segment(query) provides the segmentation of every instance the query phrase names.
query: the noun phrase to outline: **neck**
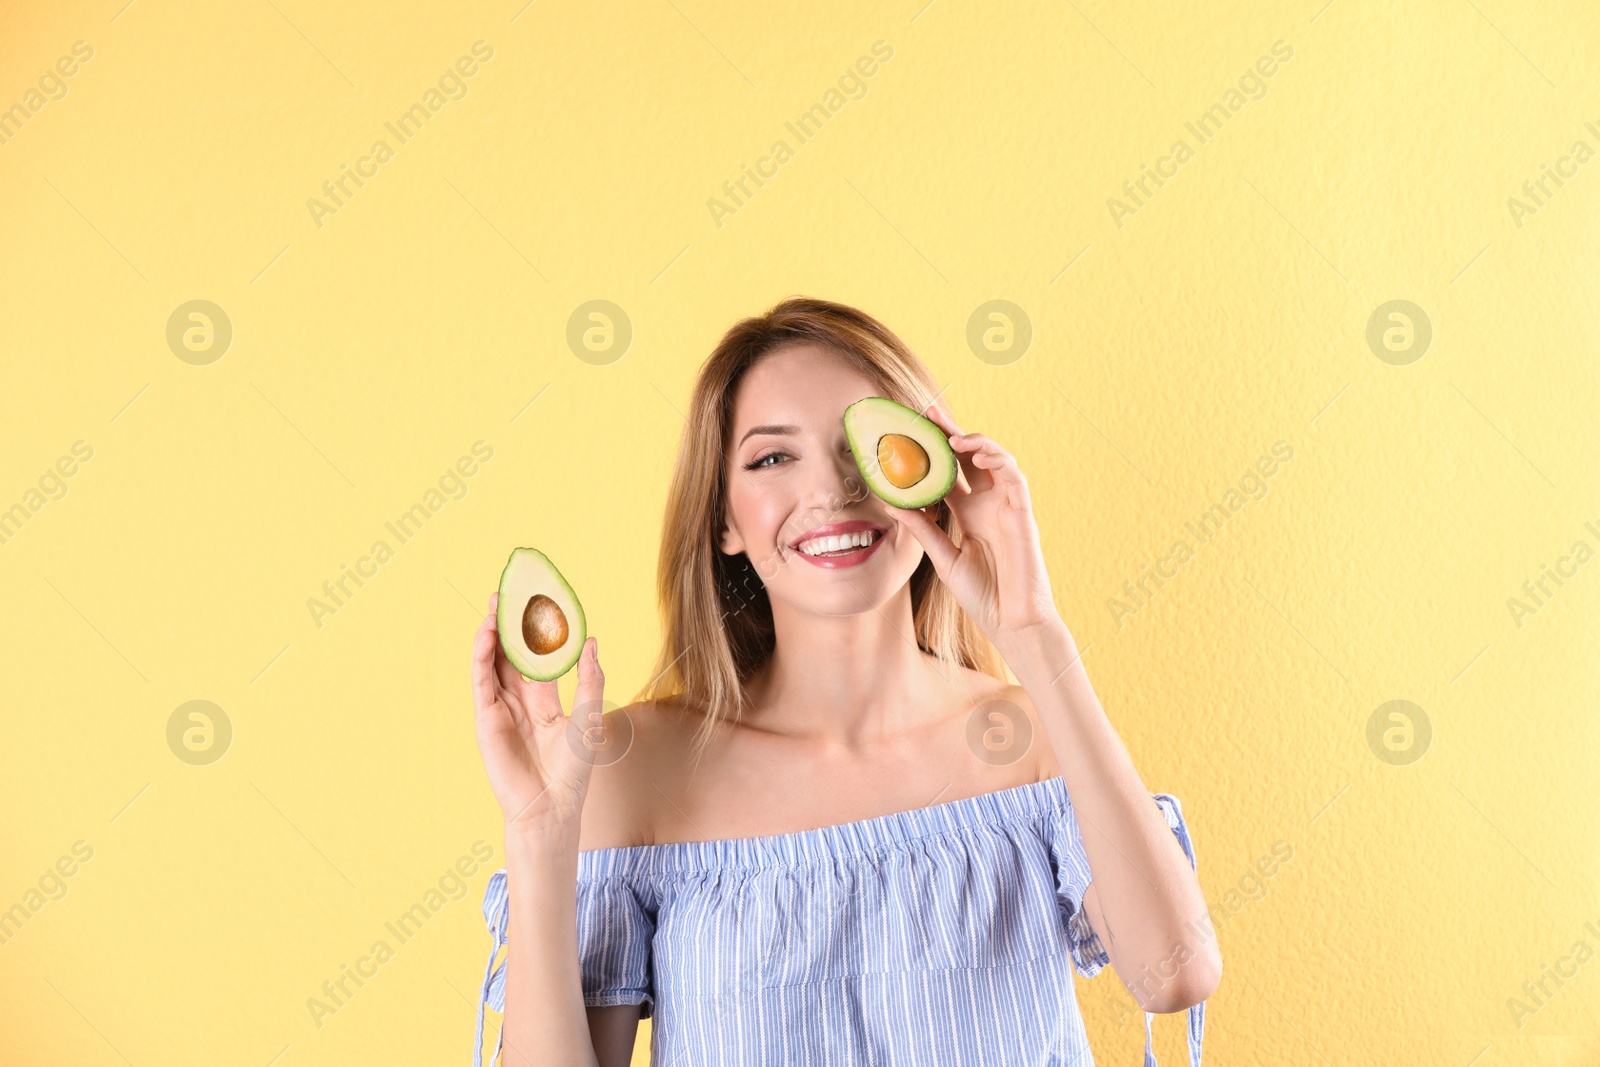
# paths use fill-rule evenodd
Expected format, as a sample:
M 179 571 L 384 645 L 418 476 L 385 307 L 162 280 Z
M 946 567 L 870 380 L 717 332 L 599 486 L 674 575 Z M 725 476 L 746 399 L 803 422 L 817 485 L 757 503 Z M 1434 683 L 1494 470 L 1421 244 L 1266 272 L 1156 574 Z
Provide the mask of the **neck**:
M 801 612 L 775 599 L 772 604 L 776 643 L 772 658 L 749 682 L 754 708 L 751 723 L 767 730 L 847 748 L 860 747 L 925 723 L 949 703 L 952 683 L 939 670 L 934 658 L 916 647 L 909 584 L 881 607 L 848 616 L 822 616 Z

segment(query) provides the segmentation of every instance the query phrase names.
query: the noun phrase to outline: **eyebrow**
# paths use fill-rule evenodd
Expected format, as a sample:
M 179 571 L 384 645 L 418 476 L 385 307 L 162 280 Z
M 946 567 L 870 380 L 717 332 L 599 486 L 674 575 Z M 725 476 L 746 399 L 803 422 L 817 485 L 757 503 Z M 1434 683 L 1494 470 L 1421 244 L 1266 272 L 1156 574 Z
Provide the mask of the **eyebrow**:
M 743 444 L 745 440 L 754 435 L 775 435 L 796 434 L 800 431 L 798 426 L 782 424 L 780 425 L 759 425 L 751 428 L 740 438 L 739 445 Z

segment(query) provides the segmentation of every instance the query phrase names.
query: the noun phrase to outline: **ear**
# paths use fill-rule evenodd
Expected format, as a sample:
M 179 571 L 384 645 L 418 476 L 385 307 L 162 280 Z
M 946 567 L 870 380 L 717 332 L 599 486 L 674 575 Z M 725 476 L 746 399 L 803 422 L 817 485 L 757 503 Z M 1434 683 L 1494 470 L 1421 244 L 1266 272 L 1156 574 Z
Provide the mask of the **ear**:
M 737 555 L 745 550 L 745 545 L 742 538 L 730 523 L 724 522 L 719 540 L 720 548 L 723 553 L 730 556 Z

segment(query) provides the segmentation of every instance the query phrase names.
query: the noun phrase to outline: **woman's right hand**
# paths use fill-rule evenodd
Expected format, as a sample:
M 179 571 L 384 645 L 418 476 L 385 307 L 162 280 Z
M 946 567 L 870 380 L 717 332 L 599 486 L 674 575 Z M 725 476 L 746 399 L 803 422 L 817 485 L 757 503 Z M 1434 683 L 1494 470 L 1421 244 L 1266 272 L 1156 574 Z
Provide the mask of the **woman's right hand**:
M 490 612 L 475 634 L 472 664 L 476 735 L 494 794 L 502 810 L 508 831 L 527 829 L 576 831 L 594 762 L 593 745 L 586 743 L 586 732 L 597 740 L 602 723 L 603 673 L 598 662 L 596 637 L 588 636 L 577 665 L 578 678 L 572 719 L 563 714 L 557 683 L 527 679 L 510 663 L 500 645 L 497 624 L 498 592 L 490 597 Z

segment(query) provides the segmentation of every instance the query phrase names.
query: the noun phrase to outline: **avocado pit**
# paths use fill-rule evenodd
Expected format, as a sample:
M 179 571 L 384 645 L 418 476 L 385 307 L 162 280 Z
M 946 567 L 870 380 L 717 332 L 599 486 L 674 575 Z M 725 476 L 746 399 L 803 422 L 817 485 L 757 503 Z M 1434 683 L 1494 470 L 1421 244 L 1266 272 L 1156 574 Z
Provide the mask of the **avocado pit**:
M 879 438 L 877 449 L 877 459 L 885 478 L 897 488 L 908 488 L 920 482 L 929 473 L 930 461 L 927 453 L 913 438 L 900 434 L 886 434 Z
M 522 614 L 521 627 L 524 641 L 535 654 L 548 655 L 563 646 L 567 640 L 569 629 L 566 617 L 554 600 L 543 594 L 538 594 L 529 599 Z

